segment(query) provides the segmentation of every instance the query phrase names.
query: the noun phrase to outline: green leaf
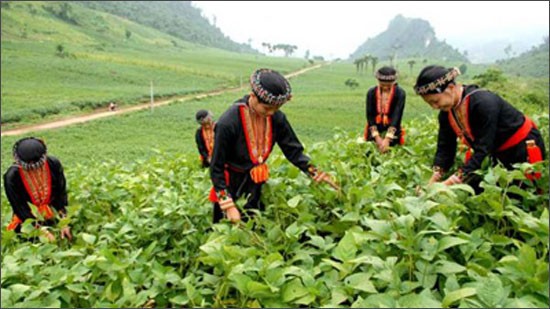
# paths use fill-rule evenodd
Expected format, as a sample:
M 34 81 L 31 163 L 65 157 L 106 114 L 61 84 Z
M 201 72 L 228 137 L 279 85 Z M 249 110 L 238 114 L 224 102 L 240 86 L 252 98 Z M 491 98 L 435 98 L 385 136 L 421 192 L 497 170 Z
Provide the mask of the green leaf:
M 463 289 L 456 290 L 446 294 L 442 302 L 442 307 L 448 307 L 453 304 L 457 301 L 474 295 L 477 293 L 475 288 L 461 288 Z
M 301 202 L 302 198 L 302 196 L 300 195 L 296 195 L 287 202 L 288 206 L 291 208 L 296 208 L 299 203 Z
M 439 252 L 443 251 L 451 247 L 459 245 L 468 243 L 468 240 L 456 237 L 448 236 L 439 240 L 438 251 Z
M 466 267 L 463 266 L 454 262 L 439 260 L 436 267 L 436 272 L 446 275 L 451 274 L 462 272 L 466 270 Z
M 170 302 L 174 304 L 180 305 L 184 305 L 188 304 L 189 300 L 187 296 L 188 295 L 180 294 L 170 299 Z
M 95 241 L 97 236 L 86 233 L 81 233 L 82 238 L 85 242 L 89 244 L 93 244 Z
M 345 235 L 334 249 L 332 253 L 332 256 L 338 259 L 343 262 L 350 260 L 355 258 L 357 250 L 357 246 L 354 238 L 352 233 L 346 231 Z
M 301 279 L 296 278 L 284 285 L 282 289 L 282 293 L 283 301 L 286 302 L 290 302 L 294 300 L 305 296 L 308 294 L 308 290 L 303 286 L 300 280 Z
M 355 274 L 348 276 L 344 281 L 346 285 L 354 289 L 370 293 L 378 293 L 378 292 L 370 280 L 370 275 L 366 273 L 355 273 Z
M 268 285 L 255 281 L 251 281 L 247 283 L 248 296 L 247 294 L 247 296 L 255 298 L 265 298 L 276 297 L 277 295 L 272 292 Z
M 240 292 L 245 295 L 248 294 L 248 285 L 252 280 L 250 277 L 244 274 L 234 273 L 233 273 L 229 275 L 229 278 L 232 282 L 234 287 Z
M 9 287 L 9 288 L 11 292 L 13 301 L 18 301 L 24 294 L 24 293 L 30 289 L 30 286 L 16 283 L 10 286 Z
M 487 307 L 493 308 L 502 307 L 503 303 L 508 297 L 509 291 L 503 287 L 501 280 L 495 275 L 491 275 L 488 277 L 483 279 L 477 289 L 477 293 L 480 300 L 484 302 Z
M 360 297 L 352 304 L 351 308 L 398 308 L 396 301 L 394 296 L 386 293 L 382 294 L 377 294 L 369 295 L 365 300 Z
M 428 289 L 424 289 L 420 294 L 416 294 L 412 293 L 401 297 L 398 301 L 401 307 L 412 308 L 441 308 L 441 303 L 434 298 Z

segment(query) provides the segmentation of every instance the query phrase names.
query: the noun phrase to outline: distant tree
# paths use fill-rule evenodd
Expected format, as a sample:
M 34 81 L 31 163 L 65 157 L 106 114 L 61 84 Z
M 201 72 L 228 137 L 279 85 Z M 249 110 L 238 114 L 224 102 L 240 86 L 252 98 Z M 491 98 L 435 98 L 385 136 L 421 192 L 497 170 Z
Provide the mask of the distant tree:
M 477 82 L 477 83 L 480 87 L 484 87 L 488 85 L 490 83 L 497 83 L 501 84 L 507 80 L 504 76 L 502 71 L 498 69 L 492 68 L 488 68 L 487 71 L 481 74 L 477 75 L 473 77 Z
M 374 74 L 378 60 L 378 58 L 374 56 L 371 57 L 372 73 Z
M 290 56 L 297 48 L 297 46 L 296 45 L 284 44 L 277 44 L 272 47 L 274 51 L 275 50 L 281 50 L 284 52 L 285 56 L 286 57 Z
M 409 64 L 410 72 L 411 76 L 413 74 L 412 72 L 413 68 L 416 63 L 416 61 L 415 60 L 411 60 L 407 62 Z
M 273 48 L 271 44 L 266 42 L 262 42 L 262 47 L 266 49 L 268 53 L 272 53 L 273 52 Z
M 464 64 L 461 64 L 459 67 L 459 71 L 460 69 L 461 74 L 465 74 L 467 70 L 467 68 L 466 64 L 462 63 Z
M 512 54 L 512 48 L 511 44 L 508 44 L 504 49 L 504 51 L 507 56 L 507 58 L 510 58 Z
M 355 59 L 354 62 L 353 62 L 356 67 L 356 72 L 358 75 L 360 71 L 360 67 L 362 63 L 362 61 L 358 58 L 359 59 Z
M 126 37 L 126 39 L 130 39 L 130 38 L 132 34 L 132 32 L 127 29 L 126 29 L 125 33 Z
M 370 54 L 366 54 L 360 59 L 362 60 L 361 73 L 363 73 L 363 68 L 366 69 L 368 68 L 369 61 L 370 61 L 372 56 Z
M 310 49 L 306 50 L 304 57 L 305 59 L 309 59 L 310 55 L 310 50 L 308 50 Z
M 422 63 L 423 61 L 423 64 L 427 64 L 428 60 L 429 59 L 423 59 Z

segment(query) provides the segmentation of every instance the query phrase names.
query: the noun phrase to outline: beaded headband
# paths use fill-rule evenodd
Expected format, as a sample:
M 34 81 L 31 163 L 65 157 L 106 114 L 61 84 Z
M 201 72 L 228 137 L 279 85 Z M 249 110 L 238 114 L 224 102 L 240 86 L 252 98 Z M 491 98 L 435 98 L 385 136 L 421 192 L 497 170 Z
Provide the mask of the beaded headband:
M 207 115 L 197 120 L 197 121 L 199 124 L 203 124 L 205 123 L 207 119 L 211 119 L 213 117 L 213 113 L 210 111 L 208 111 Z
M 289 101 L 292 97 L 291 93 L 291 89 L 290 85 L 285 78 L 285 85 L 286 93 L 275 96 L 267 90 L 261 85 L 261 74 L 266 73 L 276 73 L 275 71 L 268 69 L 259 69 L 252 74 L 250 78 L 250 82 L 252 90 L 262 103 L 276 106 L 280 106 Z
M 376 72 L 375 75 L 376 79 L 380 81 L 388 82 L 392 82 L 396 81 L 397 77 L 397 74 L 387 75 L 383 75 L 378 72 Z
M 455 67 L 448 72 L 444 75 L 437 79 L 427 84 L 422 86 L 414 87 L 416 94 L 420 95 L 440 93 L 444 91 L 447 85 L 453 81 L 457 76 L 461 74 L 459 69 Z

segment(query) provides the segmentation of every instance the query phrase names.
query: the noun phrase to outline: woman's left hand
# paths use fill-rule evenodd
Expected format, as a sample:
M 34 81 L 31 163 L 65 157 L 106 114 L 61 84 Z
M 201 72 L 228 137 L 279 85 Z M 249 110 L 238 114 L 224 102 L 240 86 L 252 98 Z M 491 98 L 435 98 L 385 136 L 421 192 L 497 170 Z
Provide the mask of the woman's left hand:
M 70 241 L 72 240 L 72 236 L 69 225 L 61 229 L 60 235 L 61 239 L 65 239 L 65 237 Z

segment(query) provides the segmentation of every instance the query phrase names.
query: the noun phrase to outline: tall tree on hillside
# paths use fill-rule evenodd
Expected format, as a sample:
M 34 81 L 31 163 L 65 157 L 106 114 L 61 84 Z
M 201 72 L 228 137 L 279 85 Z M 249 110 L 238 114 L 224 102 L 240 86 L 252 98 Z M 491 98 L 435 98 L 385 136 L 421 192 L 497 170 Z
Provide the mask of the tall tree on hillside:
M 360 70 L 360 66 L 362 66 L 362 61 L 360 59 L 356 59 L 355 58 L 354 63 L 356 67 L 356 73 L 359 74 Z
M 368 68 L 368 65 L 371 58 L 371 55 L 369 54 L 365 54 L 367 55 L 364 55 L 361 59 L 363 63 L 361 73 L 363 73 L 363 66 L 365 70 Z
M 374 74 L 378 60 L 378 57 L 374 56 L 372 56 L 371 59 L 372 70 L 372 74 Z

